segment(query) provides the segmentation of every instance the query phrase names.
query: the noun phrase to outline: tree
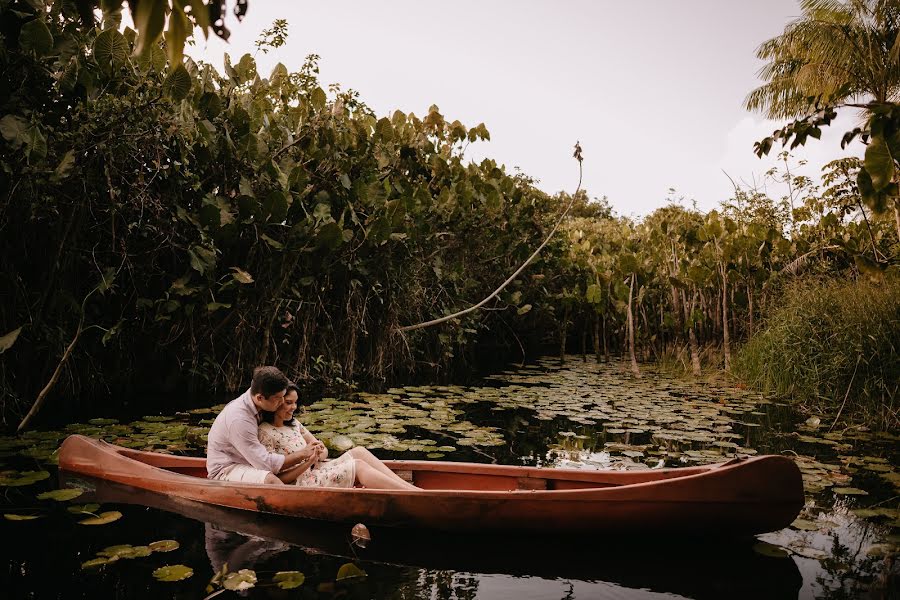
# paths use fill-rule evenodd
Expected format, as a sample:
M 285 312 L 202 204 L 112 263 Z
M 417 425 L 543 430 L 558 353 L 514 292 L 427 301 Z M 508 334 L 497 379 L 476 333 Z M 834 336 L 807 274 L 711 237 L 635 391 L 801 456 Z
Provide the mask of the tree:
M 897 39 L 900 28 L 900 4 L 895 0 L 800 0 L 802 16 L 786 26 L 783 33 L 763 43 L 757 50 L 757 57 L 768 62 L 759 73 L 766 83 L 752 91 L 745 100 L 748 110 L 761 111 L 772 119 L 790 118 L 810 114 L 817 100 L 833 104 L 853 100 L 883 103 L 897 99 L 900 88 L 900 44 Z

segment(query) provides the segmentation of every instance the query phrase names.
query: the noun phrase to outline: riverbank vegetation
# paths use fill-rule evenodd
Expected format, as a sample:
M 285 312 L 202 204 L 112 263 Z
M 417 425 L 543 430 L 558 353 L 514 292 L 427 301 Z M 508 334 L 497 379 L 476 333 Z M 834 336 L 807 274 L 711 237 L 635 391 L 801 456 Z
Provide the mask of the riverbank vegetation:
M 294 73 L 281 65 L 261 74 L 252 56 L 226 60 L 223 74 L 158 43 L 140 43 L 134 30 L 119 31 L 115 10 L 96 28 L 85 27 L 69 4 L 0 0 L 3 87 L 0 91 L 0 290 L 0 388 L 3 422 L 12 426 L 47 402 L 69 411 L 85 403 L 107 405 L 126 394 L 208 393 L 240 388 L 254 364 L 276 363 L 297 380 L 336 383 L 394 381 L 416 375 L 438 377 L 475 370 L 488 358 L 521 359 L 551 346 L 561 357 L 575 349 L 601 360 L 624 353 L 636 378 L 643 360 L 674 360 L 692 374 L 719 368 L 757 385 L 842 408 L 845 419 L 872 415 L 883 428 L 897 424 L 897 275 L 900 246 L 892 147 L 896 108 L 887 96 L 871 114 L 888 116 L 855 133 L 871 143 L 864 160 L 842 159 L 827 165 L 821 185 L 792 172 L 797 162 L 786 152 L 768 187 L 776 195 L 738 185 L 716 210 L 704 212 L 676 198 L 640 221 L 615 215 L 606 202 L 587 193 L 548 195 L 527 175 L 487 160 L 474 164 L 465 152 L 491 137 L 485 124 L 466 126 L 433 106 L 421 113 L 375 114 L 355 91 L 320 82 L 315 55 Z M 402 328 L 466 308 L 488 295 L 533 252 L 571 203 L 573 208 L 536 262 L 484 309 L 432 328 L 403 332 Z M 766 144 L 817 137 L 836 98 L 819 95 L 812 120 L 798 121 Z M 284 43 L 285 24 L 277 23 L 257 44 L 262 50 Z

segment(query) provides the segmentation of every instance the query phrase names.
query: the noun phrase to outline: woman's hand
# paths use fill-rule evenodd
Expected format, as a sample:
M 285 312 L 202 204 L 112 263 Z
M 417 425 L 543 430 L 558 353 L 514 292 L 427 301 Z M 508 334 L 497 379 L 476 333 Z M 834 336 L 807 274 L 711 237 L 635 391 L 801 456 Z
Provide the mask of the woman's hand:
M 326 460 L 328 457 L 328 450 L 324 443 L 318 440 L 317 440 L 316 444 L 319 448 L 319 460 L 322 461 Z
M 309 444 L 302 449 L 298 452 L 303 456 L 303 462 L 309 462 L 314 463 L 318 461 L 320 452 L 319 448 L 314 444 Z

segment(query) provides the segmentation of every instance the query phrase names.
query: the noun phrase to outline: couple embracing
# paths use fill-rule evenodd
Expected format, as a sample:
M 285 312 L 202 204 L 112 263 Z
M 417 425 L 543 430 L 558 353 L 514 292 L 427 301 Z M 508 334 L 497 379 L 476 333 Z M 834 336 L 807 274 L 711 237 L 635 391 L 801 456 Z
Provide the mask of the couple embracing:
M 419 489 L 398 476 L 365 448 L 354 447 L 336 459 L 330 461 L 326 446 L 293 417 L 299 398 L 299 390 L 277 367 L 265 366 L 255 368 L 250 388 L 242 395 L 228 403 L 215 420 L 208 434 L 207 457 L 208 478 L 216 480 L 257 484 L 291 484 L 307 487 L 353 487 L 357 485 L 370 488 L 415 490 Z

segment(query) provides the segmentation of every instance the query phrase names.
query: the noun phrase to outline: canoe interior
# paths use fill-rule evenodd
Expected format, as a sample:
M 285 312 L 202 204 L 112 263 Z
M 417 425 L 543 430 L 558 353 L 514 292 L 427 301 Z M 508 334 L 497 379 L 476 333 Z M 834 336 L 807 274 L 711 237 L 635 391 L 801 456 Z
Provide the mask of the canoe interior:
M 501 467 L 493 465 L 475 465 L 468 463 L 452 463 L 432 461 L 385 461 L 386 465 L 405 479 L 424 489 L 449 490 L 509 491 L 516 490 L 564 490 L 610 488 L 636 483 L 689 475 L 703 471 L 705 467 L 693 468 L 621 472 L 593 471 L 578 471 L 514 467 Z M 205 459 L 170 455 L 115 448 L 123 456 L 172 472 L 203 479 L 207 477 Z

